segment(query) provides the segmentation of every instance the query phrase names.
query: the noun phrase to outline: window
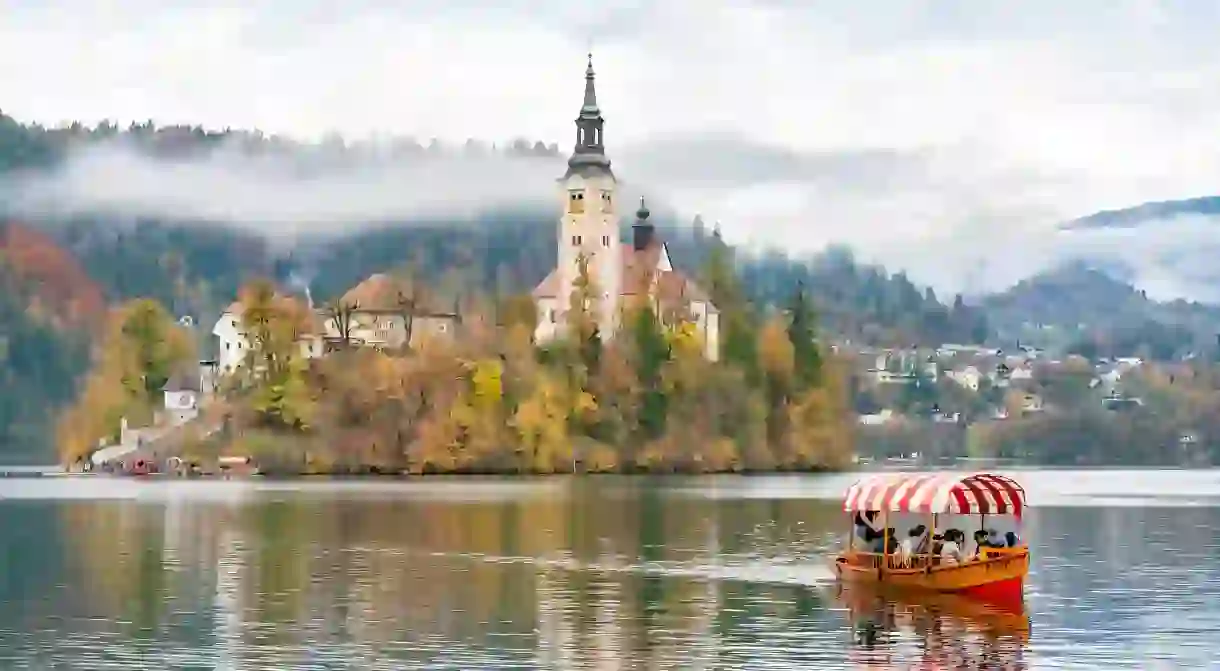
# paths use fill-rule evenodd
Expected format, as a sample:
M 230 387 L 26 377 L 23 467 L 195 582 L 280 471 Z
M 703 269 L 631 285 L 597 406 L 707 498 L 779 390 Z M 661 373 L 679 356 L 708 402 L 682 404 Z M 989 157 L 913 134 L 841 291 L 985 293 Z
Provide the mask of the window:
M 608 190 L 604 190 L 601 192 L 602 208 L 603 212 L 613 212 L 612 192 Z
M 242 349 L 242 342 L 238 341 L 237 346 L 239 350 Z
M 552 323 L 556 323 L 556 312 L 553 308 L 548 311 L 549 313 L 549 321 Z
M 580 214 L 584 212 L 584 193 L 580 191 L 571 191 L 569 194 L 569 212 L 575 214 Z
M 582 237 L 579 235 L 573 235 L 572 238 L 572 246 L 580 246 L 582 242 Z
M 603 247 L 609 247 L 610 243 L 610 236 L 606 235 L 608 236 L 602 236 L 602 241 Z
M 443 322 L 438 324 L 438 330 L 441 332 L 446 332 L 447 330 L 447 324 Z
M 225 345 L 226 350 L 231 350 L 231 347 L 232 343 L 226 342 Z

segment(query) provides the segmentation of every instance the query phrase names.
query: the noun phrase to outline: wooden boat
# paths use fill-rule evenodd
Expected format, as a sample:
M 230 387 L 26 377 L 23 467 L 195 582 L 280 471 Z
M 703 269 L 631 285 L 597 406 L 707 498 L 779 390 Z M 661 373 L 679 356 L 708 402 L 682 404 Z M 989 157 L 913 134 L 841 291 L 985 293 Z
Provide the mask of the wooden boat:
M 833 570 L 840 582 L 874 584 L 907 590 L 957 594 L 976 598 L 1011 608 L 1023 602 L 1024 581 L 1029 569 L 1029 547 L 981 548 L 977 556 L 950 563 L 933 554 L 914 555 L 904 565 L 895 554 L 862 551 L 855 547 L 856 538 L 853 532 L 848 548 L 833 559 Z M 1013 516 L 1019 521 L 1025 507 L 1025 493 L 1021 485 L 1007 477 L 989 473 L 959 474 L 900 474 L 888 473 L 862 479 L 848 489 L 842 509 L 851 516 L 878 511 L 887 535 L 889 516 L 895 513 L 927 515 L 930 519 L 929 535 L 936 534 L 938 515 L 979 515 L 980 528 L 985 527 L 987 515 Z M 889 546 L 888 535 L 883 544 Z

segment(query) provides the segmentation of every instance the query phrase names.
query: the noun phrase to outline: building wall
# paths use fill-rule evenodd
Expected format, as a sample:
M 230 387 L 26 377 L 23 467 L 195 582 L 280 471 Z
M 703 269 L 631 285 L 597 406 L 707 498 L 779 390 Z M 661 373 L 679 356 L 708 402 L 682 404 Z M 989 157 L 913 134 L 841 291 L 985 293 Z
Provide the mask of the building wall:
M 622 287 L 622 252 L 618 226 L 619 212 L 623 205 L 619 203 L 615 180 L 611 174 L 600 174 L 587 177 L 573 175 L 560 183 L 563 214 L 560 221 L 558 241 L 558 268 L 560 276 L 560 290 L 557 298 L 561 309 L 556 322 L 565 324 L 564 314 L 578 274 L 578 258 L 582 253 L 588 261 L 590 275 L 600 294 L 599 326 L 604 334 L 612 334 L 618 327 L 618 300 Z
M 401 347 L 406 339 L 406 324 L 404 316 L 400 314 L 377 312 L 358 312 L 353 314 L 350 337 L 371 346 L 379 346 L 393 348 Z M 456 327 L 455 318 L 447 316 L 417 316 L 412 319 L 411 340 L 411 347 L 417 346 L 426 339 L 438 337 L 452 337 Z M 335 340 L 340 337 L 339 331 L 331 319 L 326 322 L 326 336 Z
M 212 332 L 218 341 L 217 372 L 221 376 L 235 372 L 239 365 L 243 364 L 249 351 L 249 343 L 240 329 L 240 317 L 226 311 L 218 320 Z M 323 338 L 316 335 L 309 335 L 301 338 L 298 342 L 298 349 L 300 356 L 309 359 L 322 357 L 324 350 Z
M 227 311 L 221 315 L 213 329 L 212 334 L 218 338 L 218 353 L 217 358 L 219 371 L 222 375 L 231 373 L 244 361 L 248 346 L 244 337 L 240 331 L 240 322 L 239 317 Z
M 558 299 L 547 298 L 536 299 L 537 323 L 534 336 L 536 342 L 548 342 L 557 336 L 562 319 L 562 315 Z

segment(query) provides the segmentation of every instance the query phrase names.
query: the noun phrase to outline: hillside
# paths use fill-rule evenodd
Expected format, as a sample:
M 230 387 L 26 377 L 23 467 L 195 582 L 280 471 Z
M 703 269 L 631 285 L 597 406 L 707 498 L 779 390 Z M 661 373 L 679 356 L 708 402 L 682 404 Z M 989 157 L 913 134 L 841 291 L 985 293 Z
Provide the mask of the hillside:
M 1180 216 L 1213 216 L 1220 215 L 1220 196 L 1208 196 L 1195 198 L 1145 203 L 1134 207 L 1102 211 L 1070 221 L 1061 226 L 1066 230 L 1084 230 L 1102 228 L 1130 228 L 1154 221 L 1167 219 Z
M 89 334 L 103 318 L 105 309 L 101 291 L 88 277 L 74 258 L 38 232 L 19 226 L 0 226 L 0 463 L 45 461 L 44 452 L 32 448 L 46 444 L 45 431 L 56 408 L 71 400 L 75 390 L 75 380 L 88 364 Z
M 1175 358 L 1192 352 L 1214 348 L 1216 333 L 1220 332 L 1220 307 L 1180 300 L 1165 302 L 1152 300 L 1143 291 L 1083 262 L 1074 262 L 1024 280 L 1005 291 L 985 298 L 981 305 L 998 331 L 1009 339 L 1022 339 L 1027 342 L 1055 346 L 1066 346 L 1084 353 L 1105 356 L 1133 356 L 1146 348 L 1146 354 L 1162 359 Z

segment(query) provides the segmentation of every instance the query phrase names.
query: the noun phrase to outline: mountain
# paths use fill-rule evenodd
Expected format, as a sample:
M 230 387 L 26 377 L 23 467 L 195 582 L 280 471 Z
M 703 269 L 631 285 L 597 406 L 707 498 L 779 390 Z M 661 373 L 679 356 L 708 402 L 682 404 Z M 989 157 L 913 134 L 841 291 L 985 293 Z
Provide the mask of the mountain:
M 1128 208 L 1101 211 L 1067 222 L 1060 227 L 1065 230 L 1084 230 L 1102 228 L 1130 228 L 1154 221 L 1168 219 L 1181 216 L 1220 216 L 1220 196 L 1207 196 L 1188 199 L 1151 202 Z
M 1220 332 L 1220 307 L 1185 300 L 1161 301 L 1150 299 L 1146 293 L 1085 262 L 1075 261 L 1024 280 L 1004 292 L 985 297 L 980 304 L 992 324 L 1006 340 L 1022 340 L 1031 344 L 1062 346 L 1087 354 L 1103 356 L 1130 356 L 1144 353 L 1160 359 L 1169 359 L 1214 347 L 1216 334 Z

